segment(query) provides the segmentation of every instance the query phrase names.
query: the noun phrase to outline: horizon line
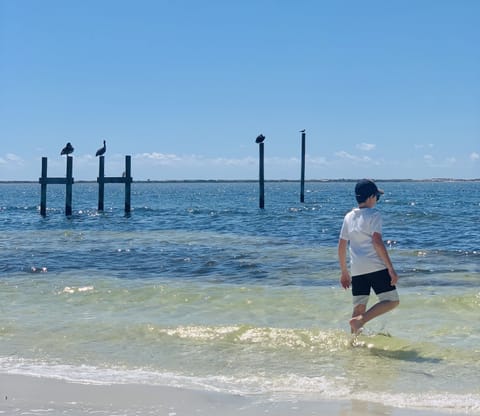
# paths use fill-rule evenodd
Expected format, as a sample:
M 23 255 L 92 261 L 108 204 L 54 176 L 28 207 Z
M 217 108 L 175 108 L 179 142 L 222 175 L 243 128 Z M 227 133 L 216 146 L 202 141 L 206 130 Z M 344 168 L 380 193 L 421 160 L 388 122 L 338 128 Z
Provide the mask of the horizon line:
M 257 179 L 143 179 L 139 180 L 133 180 L 132 183 L 256 183 L 260 181 Z M 432 178 L 414 179 L 408 178 L 372 179 L 377 182 L 480 182 L 480 178 L 473 178 L 469 179 L 463 178 L 449 178 Z M 355 179 L 351 178 L 338 178 L 336 179 L 305 179 L 305 182 L 327 183 L 328 182 L 357 182 L 359 178 Z M 39 183 L 39 180 L 0 180 L 0 184 Z M 301 179 L 265 179 L 264 182 L 301 182 Z M 75 181 L 75 183 L 98 183 L 97 180 L 80 180 Z

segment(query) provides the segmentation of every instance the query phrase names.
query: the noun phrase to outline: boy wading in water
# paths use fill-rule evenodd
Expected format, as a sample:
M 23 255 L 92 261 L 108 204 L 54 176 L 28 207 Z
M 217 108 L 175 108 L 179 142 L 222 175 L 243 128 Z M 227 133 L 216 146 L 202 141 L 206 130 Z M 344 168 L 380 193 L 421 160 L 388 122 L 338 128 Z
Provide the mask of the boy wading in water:
M 341 230 L 338 246 L 338 254 L 341 271 L 340 285 L 346 290 L 352 285 L 353 305 L 353 313 L 350 322 L 352 334 L 358 334 L 364 325 L 369 321 L 395 308 L 400 303 L 396 287 L 398 278 L 382 239 L 382 219 L 380 213 L 375 207 L 378 200 L 383 193 L 372 180 L 363 179 L 356 184 L 355 191 L 358 208 L 354 208 L 345 216 Z M 378 302 L 367 310 L 367 305 L 372 288 L 378 298 Z M 347 266 L 347 248 L 349 248 L 351 276 Z

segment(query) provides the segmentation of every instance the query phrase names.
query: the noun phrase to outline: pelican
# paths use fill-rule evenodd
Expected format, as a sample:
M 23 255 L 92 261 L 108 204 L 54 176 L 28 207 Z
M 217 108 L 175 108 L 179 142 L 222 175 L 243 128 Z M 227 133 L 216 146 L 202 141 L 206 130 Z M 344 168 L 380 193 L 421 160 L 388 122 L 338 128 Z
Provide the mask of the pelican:
M 74 149 L 70 142 L 69 141 L 63 149 L 62 149 L 60 154 L 63 155 L 68 155 L 72 153 L 73 153 Z
M 263 134 L 259 134 L 261 135 L 257 136 L 256 141 L 256 143 L 261 143 L 265 140 L 265 136 Z
M 107 141 L 103 140 L 103 147 L 101 147 L 101 148 L 97 150 L 96 155 L 96 156 L 100 156 L 104 154 L 105 154 L 106 150 L 106 142 Z

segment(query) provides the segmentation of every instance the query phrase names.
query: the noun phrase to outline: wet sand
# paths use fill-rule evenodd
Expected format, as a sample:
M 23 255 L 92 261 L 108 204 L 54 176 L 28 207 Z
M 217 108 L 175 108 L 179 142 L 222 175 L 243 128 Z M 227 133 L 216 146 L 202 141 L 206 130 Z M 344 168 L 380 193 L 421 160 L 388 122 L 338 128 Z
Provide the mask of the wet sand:
M 242 415 L 254 416 L 267 415 L 283 416 L 300 415 L 365 416 L 369 415 L 396 416 L 428 416 L 449 414 L 439 409 L 439 411 L 398 408 L 391 407 L 365 401 L 353 400 L 338 401 L 320 400 L 295 400 L 266 401 L 254 396 L 243 396 L 172 387 L 133 384 L 115 385 L 100 385 L 71 383 L 67 381 L 19 375 L 0 374 L 0 414 L 13 415 L 27 414 L 32 415 L 143 415 L 180 416 L 207 415 L 211 416 Z

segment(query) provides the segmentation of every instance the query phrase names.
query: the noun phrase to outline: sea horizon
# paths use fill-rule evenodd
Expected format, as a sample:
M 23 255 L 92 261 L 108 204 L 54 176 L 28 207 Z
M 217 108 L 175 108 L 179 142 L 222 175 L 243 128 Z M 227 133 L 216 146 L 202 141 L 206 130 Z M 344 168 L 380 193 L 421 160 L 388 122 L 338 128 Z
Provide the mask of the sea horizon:
M 131 183 L 258 183 L 259 179 L 144 179 L 136 180 L 133 178 Z M 455 178 L 442 177 L 438 178 L 425 178 L 419 179 L 403 178 L 399 179 L 385 178 L 371 178 L 378 182 L 454 182 L 480 182 L 480 178 Z M 351 183 L 357 181 L 362 178 L 339 178 L 335 179 L 305 179 L 305 183 L 313 183 L 344 182 Z M 39 180 L 0 180 L 0 184 L 22 184 L 39 183 Z M 300 183 L 301 179 L 265 179 L 264 182 L 279 183 L 283 182 L 288 183 Z M 97 183 L 97 180 L 90 180 L 80 179 L 75 181 L 75 183 Z

